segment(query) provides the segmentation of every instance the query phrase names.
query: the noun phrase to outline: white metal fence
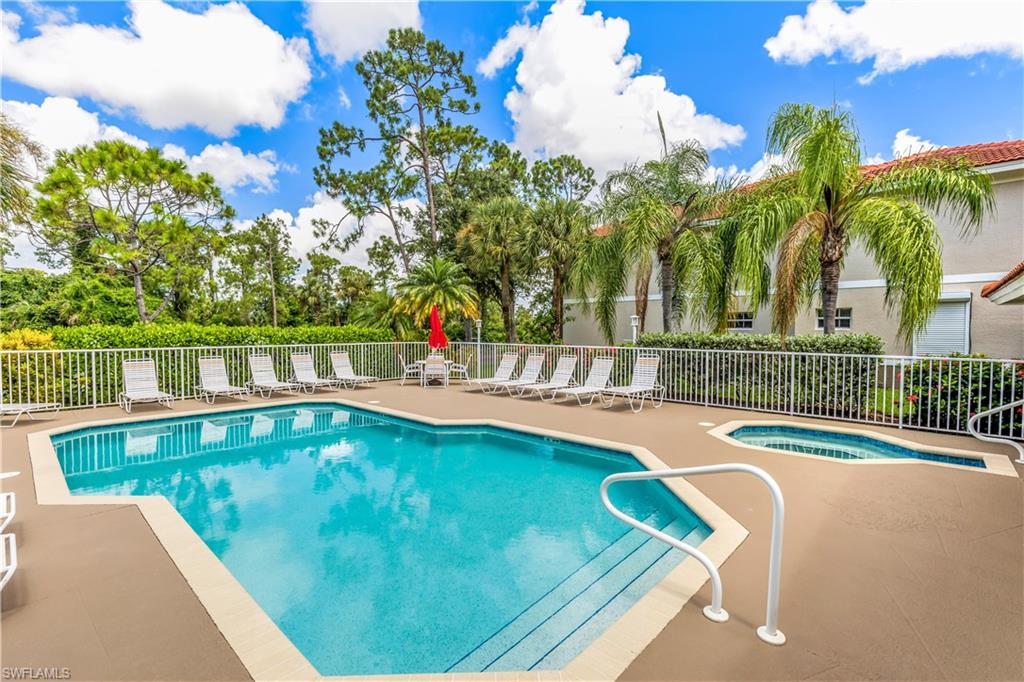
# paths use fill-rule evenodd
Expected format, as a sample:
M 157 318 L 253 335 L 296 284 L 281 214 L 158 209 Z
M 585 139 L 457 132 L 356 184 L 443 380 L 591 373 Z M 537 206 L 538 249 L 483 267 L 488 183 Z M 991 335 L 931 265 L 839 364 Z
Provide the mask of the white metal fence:
M 454 342 L 444 352 L 449 358 L 468 364 L 472 376 L 491 375 L 504 352 L 545 354 L 544 376 L 548 376 L 561 355 L 577 355 L 576 380 L 582 384 L 595 357 L 614 357 L 612 384 L 628 384 L 635 359 L 642 354 L 660 356 L 659 378 L 669 401 L 934 430 L 967 433 L 967 420 L 974 414 L 1024 397 L 1024 361 L 1012 360 L 750 351 L 476 343 Z M 76 350 L 0 351 L 0 400 L 7 403 L 39 401 L 60 402 L 69 408 L 115 404 L 121 385 L 121 362 L 126 359 L 148 357 L 156 360 L 161 388 L 180 399 L 194 397 L 200 356 L 224 356 L 231 383 L 244 384 L 248 378 L 247 355 L 266 352 L 272 356 L 280 379 L 291 376 L 290 353 L 298 351 L 312 352 L 318 373 L 326 377 L 330 372 L 329 352 L 336 350 L 349 350 L 356 372 L 391 379 L 400 378 L 403 364 L 425 358 L 429 350 L 424 342 L 387 342 L 381 343 L 265 345 L 209 347 Z M 1024 438 L 1024 415 L 1012 408 L 981 420 L 980 432 Z

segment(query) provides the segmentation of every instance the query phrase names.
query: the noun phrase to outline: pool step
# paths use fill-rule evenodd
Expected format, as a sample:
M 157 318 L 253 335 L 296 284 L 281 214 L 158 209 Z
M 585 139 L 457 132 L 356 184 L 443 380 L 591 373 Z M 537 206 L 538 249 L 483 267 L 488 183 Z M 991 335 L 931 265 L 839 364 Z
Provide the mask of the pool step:
M 677 552 L 670 554 L 668 546 L 636 530 L 631 530 L 611 545 L 451 668 L 452 671 L 501 671 L 528 670 L 537 667 L 559 667 L 573 657 L 576 648 L 582 649 L 592 638 L 593 630 L 600 631 L 659 580 L 682 558 Z M 663 527 L 662 531 L 676 538 L 692 533 L 692 521 L 676 519 Z

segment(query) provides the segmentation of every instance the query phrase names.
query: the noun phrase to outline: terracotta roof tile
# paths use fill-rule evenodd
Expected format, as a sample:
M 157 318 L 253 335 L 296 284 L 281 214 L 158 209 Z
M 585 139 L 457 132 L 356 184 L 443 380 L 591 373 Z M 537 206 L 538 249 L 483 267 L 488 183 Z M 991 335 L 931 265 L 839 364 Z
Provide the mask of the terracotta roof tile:
M 1013 268 L 1005 275 L 1000 279 L 994 282 L 987 284 L 982 288 L 981 293 L 982 297 L 987 297 L 1008 283 L 1024 273 L 1024 260 Z
M 1004 141 L 936 149 L 915 154 L 879 164 L 861 166 L 861 170 L 865 175 L 870 177 L 900 164 L 915 163 L 937 159 L 964 159 L 976 166 L 987 166 L 1017 160 L 1024 160 L 1024 140 L 1009 140 Z

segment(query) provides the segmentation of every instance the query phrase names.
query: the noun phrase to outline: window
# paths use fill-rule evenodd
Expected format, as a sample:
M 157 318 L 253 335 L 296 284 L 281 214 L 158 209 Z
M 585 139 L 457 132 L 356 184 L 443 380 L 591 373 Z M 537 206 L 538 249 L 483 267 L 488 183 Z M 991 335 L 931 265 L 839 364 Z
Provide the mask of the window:
M 746 330 L 753 329 L 754 316 L 752 312 L 735 312 L 728 315 L 728 330 Z
M 917 355 L 938 355 L 943 356 L 955 353 L 970 353 L 970 306 L 969 293 L 954 292 L 943 294 L 939 303 L 924 327 L 916 333 L 913 342 L 913 352 Z
M 852 308 L 836 308 L 835 325 L 836 329 L 852 329 Z M 817 317 L 816 325 L 816 329 L 820 330 L 824 329 L 824 319 L 821 309 L 817 309 L 816 313 Z

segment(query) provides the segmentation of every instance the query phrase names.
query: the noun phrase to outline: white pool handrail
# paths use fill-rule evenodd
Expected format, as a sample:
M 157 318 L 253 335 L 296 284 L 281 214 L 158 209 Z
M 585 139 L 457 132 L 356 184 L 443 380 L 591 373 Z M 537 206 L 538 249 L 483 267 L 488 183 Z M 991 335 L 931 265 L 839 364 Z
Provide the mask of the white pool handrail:
M 967 423 L 967 429 L 970 434 L 981 441 L 1000 444 L 1009 444 L 1017 451 L 1018 455 L 1016 462 L 1019 464 L 1024 464 L 1024 447 L 1018 442 L 1011 437 L 997 436 L 977 432 L 976 425 L 979 420 L 1007 409 L 1024 406 L 1024 398 L 1019 400 L 992 408 L 974 415 L 970 417 Z
M 786 640 L 785 635 L 777 628 L 784 518 L 784 502 L 781 490 L 775 480 L 766 472 L 758 467 L 741 463 L 730 463 L 683 468 L 613 474 L 604 479 L 601 485 L 601 497 L 604 505 L 612 515 L 631 526 L 696 558 L 709 573 L 712 584 L 712 601 L 703 610 L 704 616 L 715 622 L 725 622 L 729 616 L 722 606 L 722 582 L 717 568 L 703 552 L 652 527 L 624 513 L 612 504 L 608 495 L 608 489 L 612 483 L 628 480 L 656 480 L 708 474 L 741 472 L 755 476 L 767 486 L 772 497 L 773 513 L 771 545 L 768 576 L 768 589 L 765 624 L 757 628 L 757 635 L 764 642 L 775 645 L 783 645 Z

